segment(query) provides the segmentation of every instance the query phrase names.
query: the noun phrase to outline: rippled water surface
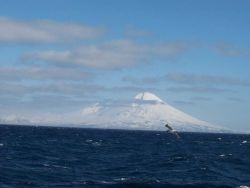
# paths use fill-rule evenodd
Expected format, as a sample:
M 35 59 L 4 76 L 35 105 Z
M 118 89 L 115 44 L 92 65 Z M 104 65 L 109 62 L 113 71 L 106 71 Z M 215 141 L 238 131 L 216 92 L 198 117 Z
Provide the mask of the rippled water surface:
M 2 125 L 0 128 L 0 187 L 6 188 L 13 187 L 108 187 L 198 187 L 239 187 L 250 186 L 250 135 L 211 134 L 181 133 L 181 139 L 179 140 L 165 132 L 133 131 L 88 129 L 66 128 L 39 127 L 17 126 L 8 126 Z

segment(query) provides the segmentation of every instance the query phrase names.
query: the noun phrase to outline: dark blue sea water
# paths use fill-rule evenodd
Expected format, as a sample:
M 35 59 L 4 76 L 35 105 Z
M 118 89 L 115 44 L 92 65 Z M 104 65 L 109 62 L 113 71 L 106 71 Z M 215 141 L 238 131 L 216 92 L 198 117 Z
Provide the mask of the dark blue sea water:
M 110 130 L 66 128 L 39 127 L 19 126 L 6 126 L 2 125 L 0 128 L 0 188 L 18 187 L 16 188 L 36 187 L 142 187 L 176 187 L 180 188 L 193 187 L 206 187 L 210 188 L 217 187 L 229 187 L 250 186 L 250 135 L 210 134 L 184 133 L 180 133 L 181 139 L 177 140 L 174 136 L 164 132 L 134 131 Z

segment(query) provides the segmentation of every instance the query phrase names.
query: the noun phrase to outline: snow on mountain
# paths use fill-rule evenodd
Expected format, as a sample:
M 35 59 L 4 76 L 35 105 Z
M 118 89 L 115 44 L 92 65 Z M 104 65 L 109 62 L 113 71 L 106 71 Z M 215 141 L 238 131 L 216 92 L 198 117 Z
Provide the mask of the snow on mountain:
M 11 115 L 5 116 L 1 118 L 0 119 L 0 123 L 3 124 L 13 124 L 20 125 L 31 124 L 31 122 L 26 118 L 25 117 L 12 114 Z
M 153 94 L 148 92 L 142 92 L 144 93 L 140 93 L 135 96 L 134 99 L 138 100 L 147 101 L 153 101 L 161 103 L 163 103 L 163 102 L 160 98 Z
M 91 125 L 95 127 L 106 128 L 131 129 L 148 130 L 165 130 L 164 124 L 168 123 L 175 129 L 178 131 L 211 132 L 220 132 L 224 130 L 219 127 L 213 125 L 209 123 L 195 118 L 181 111 L 176 109 L 165 102 L 155 95 L 146 91 L 135 96 L 133 102 L 126 104 L 100 104 L 98 103 L 82 110 L 81 115 L 83 119 L 82 123 L 84 124 Z
M 61 126 L 74 126 L 78 127 L 101 128 L 126 129 L 147 130 L 166 130 L 164 125 L 167 123 L 177 131 L 200 132 L 222 132 L 229 131 L 201 120 L 195 118 L 171 106 L 155 95 L 148 92 L 144 92 L 136 95 L 130 102 L 124 103 L 119 102 L 102 104 L 98 103 L 75 112 L 70 112 L 63 114 L 40 114 L 36 116 L 24 116 L 10 115 L 0 119 L 0 123 L 5 124 L 15 124 L 38 125 Z

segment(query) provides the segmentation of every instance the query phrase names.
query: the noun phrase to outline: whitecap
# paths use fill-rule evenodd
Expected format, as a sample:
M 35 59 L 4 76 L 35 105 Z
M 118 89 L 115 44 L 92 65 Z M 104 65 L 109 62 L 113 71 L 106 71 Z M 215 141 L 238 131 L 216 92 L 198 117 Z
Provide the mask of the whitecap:
M 241 144 L 249 143 L 245 140 L 241 142 L 243 143 Z
M 157 179 L 155 181 L 158 183 L 162 182 L 161 181 Z
M 96 183 L 105 184 L 114 184 L 116 183 L 111 181 L 99 180 L 101 181 L 96 181 Z
M 2 143 L 0 143 L 0 146 L 4 146 L 4 144 Z
M 101 143 L 99 142 L 95 142 L 91 144 L 94 146 L 101 146 Z
M 125 181 L 129 178 L 125 178 L 124 177 L 115 179 L 117 181 Z
M 51 165 L 56 168 L 61 168 L 68 169 L 69 167 L 58 165 Z
M 183 157 L 179 156 L 173 158 L 178 160 L 179 159 L 183 159 Z
M 218 155 L 221 157 L 225 157 L 225 154 L 220 154 L 222 155 Z
M 242 185 L 238 187 L 236 188 L 250 188 L 247 186 Z

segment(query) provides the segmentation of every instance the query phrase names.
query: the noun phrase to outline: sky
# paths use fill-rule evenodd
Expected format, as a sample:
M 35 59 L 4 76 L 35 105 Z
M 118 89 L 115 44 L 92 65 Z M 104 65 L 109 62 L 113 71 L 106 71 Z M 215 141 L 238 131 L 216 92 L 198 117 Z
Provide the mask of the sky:
M 125 101 L 134 97 L 137 93 L 145 91 L 152 92 L 171 105 L 197 118 L 235 130 L 250 131 L 250 10 L 250 1 L 244 0 L 212 0 L 208 1 L 192 0 L 66 0 L 27 0 L 23 1 L 13 0 L 6 1 L 0 0 L 0 118 L 12 115 L 70 112 L 100 101 Z

